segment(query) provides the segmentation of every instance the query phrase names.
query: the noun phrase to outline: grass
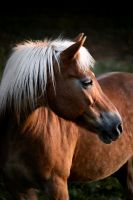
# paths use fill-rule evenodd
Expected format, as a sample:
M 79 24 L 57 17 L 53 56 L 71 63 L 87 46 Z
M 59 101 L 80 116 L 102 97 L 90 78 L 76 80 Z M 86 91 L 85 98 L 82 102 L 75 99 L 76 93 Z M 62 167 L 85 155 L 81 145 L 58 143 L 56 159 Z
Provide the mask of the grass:
M 70 199 L 75 200 L 124 200 L 124 196 L 122 187 L 121 186 L 117 180 L 117 179 L 110 177 L 103 180 L 90 183 L 76 183 L 74 184 L 70 183 L 69 185 Z

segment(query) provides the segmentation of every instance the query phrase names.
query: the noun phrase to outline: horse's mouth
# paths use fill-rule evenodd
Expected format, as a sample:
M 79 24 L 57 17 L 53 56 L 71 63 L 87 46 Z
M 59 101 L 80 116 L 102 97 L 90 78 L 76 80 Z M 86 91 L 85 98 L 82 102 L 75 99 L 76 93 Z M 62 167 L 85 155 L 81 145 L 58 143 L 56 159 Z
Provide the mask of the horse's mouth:
M 102 142 L 106 144 L 111 144 L 111 143 L 119 138 L 119 136 L 112 136 L 106 133 L 107 132 L 101 132 L 103 133 L 99 134 L 99 137 Z
M 93 132 L 97 134 L 102 142 L 106 144 L 109 144 L 118 139 L 121 134 L 123 129 L 121 121 L 122 120 L 118 118 L 118 116 L 108 113 L 110 114 L 103 113 L 105 118 L 105 119 L 103 118 L 100 119 L 100 118 L 95 119 L 90 117 L 90 116 L 86 111 L 81 117 L 79 121 L 83 127 L 88 129 L 88 130 Z M 108 117 L 107 120 L 106 119 L 106 117 Z

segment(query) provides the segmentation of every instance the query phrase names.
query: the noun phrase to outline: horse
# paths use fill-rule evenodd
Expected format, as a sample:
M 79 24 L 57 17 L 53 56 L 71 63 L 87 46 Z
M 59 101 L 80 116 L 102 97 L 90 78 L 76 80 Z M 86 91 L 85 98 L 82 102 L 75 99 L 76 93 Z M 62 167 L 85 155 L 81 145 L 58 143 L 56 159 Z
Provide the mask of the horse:
M 96 78 L 92 68 L 95 62 L 87 49 L 83 46 L 86 39 L 85 35 L 82 33 L 76 37 L 74 41 L 60 38 L 54 39 L 46 39 L 42 41 L 27 41 L 19 44 L 14 47 L 12 53 L 7 61 L 2 77 L 0 86 L 0 171 L 7 188 L 13 200 L 32 200 L 36 198 L 31 189 L 40 190 L 46 195 L 49 200 L 69 200 L 67 181 L 70 174 L 71 166 L 73 171 L 73 165 L 75 166 L 75 173 L 77 168 L 81 163 L 77 161 L 78 165 L 73 164 L 77 160 L 76 154 L 79 153 L 79 158 L 82 153 L 78 152 L 79 140 L 84 141 L 84 137 L 85 133 L 80 134 L 80 131 L 86 130 L 87 135 L 91 135 L 90 131 L 97 135 L 98 139 L 107 151 L 109 144 L 121 138 L 123 130 L 123 123 L 120 114 L 115 106 L 103 92 Z M 110 170 L 95 172 L 95 177 L 103 177 L 110 174 L 128 158 L 126 152 L 117 164 L 113 165 Z

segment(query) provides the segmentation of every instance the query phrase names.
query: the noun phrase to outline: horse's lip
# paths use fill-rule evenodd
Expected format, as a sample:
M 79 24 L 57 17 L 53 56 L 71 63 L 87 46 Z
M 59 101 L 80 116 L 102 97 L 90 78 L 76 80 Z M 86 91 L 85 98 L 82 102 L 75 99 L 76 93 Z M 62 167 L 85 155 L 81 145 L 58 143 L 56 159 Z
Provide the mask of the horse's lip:
M 99 137 L 102 142 L 106 144 L 111 144 L 113 140 L 112 139 L 112 138 L 107 135 L 104 135 L 100 134 Z
M 112 136 L 107 133 L 102 133 L 98 135 L 100 136 L 99 137 L 102 141 L 103 142 L 106 144 L 109 144 L 118 139 L 119 136 Z

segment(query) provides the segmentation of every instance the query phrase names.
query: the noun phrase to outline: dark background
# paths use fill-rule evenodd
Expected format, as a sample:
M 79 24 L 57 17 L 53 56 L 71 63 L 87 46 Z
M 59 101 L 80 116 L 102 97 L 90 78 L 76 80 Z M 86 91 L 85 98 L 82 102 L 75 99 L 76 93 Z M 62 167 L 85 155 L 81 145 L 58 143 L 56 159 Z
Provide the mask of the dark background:
M 45 37 L 50 38 L 55 38 L 62 34 L 62 37 L 73 39 L 79 32 L 84 32 L 87 36 L 87 40 L 85 45 L 88 49 L 97 62 L 96 71 L 97 74 L 102 73 L 108 71 L 116 71 L 120 70 L 125 71 L 132 71 L 133 67 L 133 15 L 132 6 L 130 1 L 105 1 L 107 2 L 101 1 L 65 1 L 19 1 L 18 2 L 12 1 L 3 1 L 0 7 L 0 68 L 4 67 L 6 60 L 11 48 L 17 43 L 26 40 L 44 39 Z

